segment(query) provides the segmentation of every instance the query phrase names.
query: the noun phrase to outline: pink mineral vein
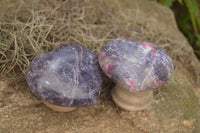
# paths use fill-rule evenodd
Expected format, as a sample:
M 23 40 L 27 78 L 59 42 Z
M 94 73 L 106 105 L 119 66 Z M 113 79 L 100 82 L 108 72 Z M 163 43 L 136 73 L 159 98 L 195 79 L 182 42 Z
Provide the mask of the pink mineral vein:
M 106 72 L 111 68 L 113 67 L 113 64 L 110 62 L 104 65 L 103 66 L 102 68 L 104 72 Z
M 152 49 L 151 51 L 154 56 L 156 55 L 156 52 L 154 44 L 145 42 L 144 41 L 141 45 L 143 46 L 141 47 L 148 47 Z
M 163 85 L 165 83 L 159 80 L 156 80 L 156 87 L 159 87 Z
M 98 59 L 100 60 L 105 54 L 105 52 L 103 51 L 98 54 Z
M 103 71 L 104 71 L 109 78 L 113 77 L 111 75 L 111 74 L 108 73 L 108 70 L 113 67 L 113 64 L 110 62 L 102 66 Z
M 131 90 L 133 90 L 134 89 L 136 84 L 134 80 L 130 78 L 127 78 L 126 81 L 127 84 L 129 85 Z

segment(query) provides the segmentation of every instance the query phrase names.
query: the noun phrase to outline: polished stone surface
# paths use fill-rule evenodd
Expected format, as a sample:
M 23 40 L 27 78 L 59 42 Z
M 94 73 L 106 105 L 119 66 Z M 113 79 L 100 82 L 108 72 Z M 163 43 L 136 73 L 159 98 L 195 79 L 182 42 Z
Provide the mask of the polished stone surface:
M 47 102 L 55 105 L 73 107 L 91 105 L 96 103 L 100 94 L 101 87 L 102 83 L 102 77 L 101 70 L 99 66 L 97 57 L 90 49 L 78 44 L 63 44 L 58 46 L 52 51 L 45 53 L 43 53 L 34 58 L 30 64 L 27 74 L 27 81 L 30 88 L 36 96 Z
M 138 42 L 126 39 L 116 39 L 111 41 L 110 41 L 102 46 L 98 55 L 99 63 L 102 69 L 107 76 L 114 81 L 117 85 L 125 87 L 131 92 L 135 92 L 142 91 L 151 90 L 160 86 L 166 82 L 170 77 L 173 72 L 173 64 L 172 60 L 166 51 L 154 44 L 145 42 Z

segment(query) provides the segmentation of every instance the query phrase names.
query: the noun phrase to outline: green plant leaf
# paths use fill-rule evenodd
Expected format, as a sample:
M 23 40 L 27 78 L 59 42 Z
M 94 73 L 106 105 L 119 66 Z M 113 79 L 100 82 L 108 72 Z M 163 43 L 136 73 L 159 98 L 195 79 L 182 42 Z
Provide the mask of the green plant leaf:
M 195 37 L 191 34 L 192 26 L 190 23 L 190 16 L 189 12 L 184 12 L 184 15 L 182 17 L 178 18 L 177 22 L 180 30 L 181 30 L 188 39 L 188 41 L 191 43 L 189 44 L 193 44 L 194 38 Z
M 195 33 L 199 33 L 198 32 L 196 21 L 195 14 L 197 11 L 198 10 L 197 5 L 196 6 L 194 2 L 196 1 L 192 0 L 184 0 L 185 3 L 187 8 L 188 8 L 188 12 L 189 10 L 191 20 Z
M 184 4 L 182 0 L 178 0 L 178 1 L 181 5 L 185 5 Z
M 200 32 L 199 34 L 195 34 L 196 38 L 200 41 Z
M 198 41 L 196 41 L 196 46 L 200 47 L 200 40 Z
M 200 33 L 200 3 L 198 2 L 197 1 L 197 0 L 194 1 L 195 9 L 196 12 L 195 15 L 198 26 L 198 29 Z
M 190 44 L 197 47 L 194 48 L 200 48 L 200 5 L 199 0 L 153 0 L 155 1 L 163 4 L 164 5 L 169 6 L 167 7 L 172 7 L 175 2 L 181 5 L 183 9 L 186 8 L 188 9 L 186 10 L 180 10 L 182 11 L 176 10 L 177 11 L 178 11 L 179 16 L 176 18 L 177 22 L 179 28 L 187 38 Z M 179 9 L 180 6 L 176 6 L 172 8 L 174 9 L 175 8 Z M 199 49 L 198 51 L 200 51 Z
M 169 7 L 171 7 L 176 0 L 162 0 L 161 3 Z

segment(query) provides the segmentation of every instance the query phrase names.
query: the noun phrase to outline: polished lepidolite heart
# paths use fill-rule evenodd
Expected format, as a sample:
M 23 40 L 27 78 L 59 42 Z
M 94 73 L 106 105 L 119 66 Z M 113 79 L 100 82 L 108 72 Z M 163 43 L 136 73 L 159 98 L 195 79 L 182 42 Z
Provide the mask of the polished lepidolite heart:
M 116 85 L 126 88 L 131 92 L 135 92 L 151 90 L 160 86 L 166 82 L 170 77 L 173 71 L 173 64 L 172 60 L 168 54 L 161 48 L 154 44 L 150 43 L 142 42 L 138 42 L 126 39 L 115 39 L 103 45 L 98 55 L 99 63 L 102 69 L 106 75 L 116 83 Z
M 102 83 L 102 76 L 97 57 L 90 49 L 78 44 L 63 44 L 53 49 L 55 50 L 45 53 L 43 53 L 34 58 L 30 64 L 27 74 L 27 81 L 30 88 L 35 94 L 36 96 L 49 103 L 54 105 L 72 107 L 77 107 L 95 104 L 100 94 L 101 87 Z

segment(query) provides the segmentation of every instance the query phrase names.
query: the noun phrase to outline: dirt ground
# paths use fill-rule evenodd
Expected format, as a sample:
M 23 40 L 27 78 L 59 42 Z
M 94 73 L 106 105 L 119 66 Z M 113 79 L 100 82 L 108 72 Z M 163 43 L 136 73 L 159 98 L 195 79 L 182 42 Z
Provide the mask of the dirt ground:
M 93 1 L 91 0 L 77 1 L 46 0 L 48 1 L 37 0 L 33 2 L 27 0 L 11 2 L 13 0 L 2 0 L 0 3 L 1 14 L 0 19 L 0 50 L 4 48 L 4 44 L 9 45 L 7 55 L 7 59 L 11 58 L 16 60 L 9 62 L 5 65 L 0 64 L 1 75 L 0 82 L 0 133 L 10 133 L 14 132 L 19 133 L 33 132 L 44 133 L 46 132 L 51 133 L 120 133 L 200 133 L 200 63 L 194 55 L 193 50 L 177 27 L 174 16 L 171 10 L 152 1 L 144 0 L 101 0 Z M 98 52 L 101 45 L 107 41 L 118 37 L 122 37 L 134 40 L 150 42 L 157 44 L 166 50 L 172 58 L 174 63 L 175 69 L 173 74 L 169 81 L 161 87 L 154 91 L 154 100 L 151 106 L 147 109 L 142 111 L 132 112 L 125 111 L 119 108 L 113 103 L 110 92 L 114 84 L 105 77 L 105 80 L 100 99 L 97 104 L 87 107 L 83 107 L 69 113 L 63 113 L 55 112 L 49 109 L 38 99 L 34 96 L 28 88 L 25 78 L 26 69 L 29 62 L 24 63 L 22 59 L 30 60 L 35 56 L 41 52 L 50 50 L 57 45 L 63 42 L 70 43 L 78 43 L 90 47 L 94 52 Z M 18 50 L 18 54 L 11 54 L 18 47 L 24 47 L 24 51 Z M 13 68 L 6 77 L 2 74 L 8 72 L 10 67 Z M 32 56 L 23 57 L 27 50 Z M 32 45 L 39 46 L 31 48 Z M 5 60 L 2 56 L 1 60 Z

